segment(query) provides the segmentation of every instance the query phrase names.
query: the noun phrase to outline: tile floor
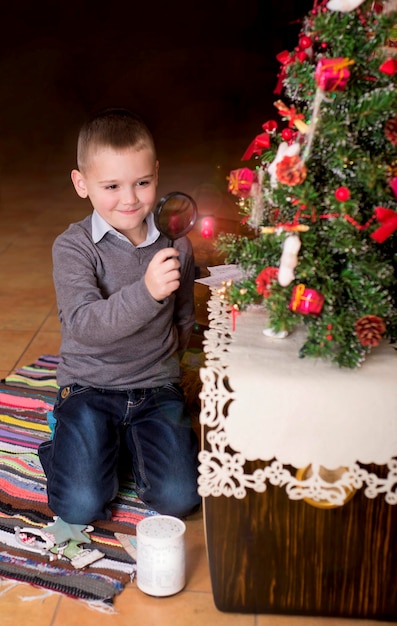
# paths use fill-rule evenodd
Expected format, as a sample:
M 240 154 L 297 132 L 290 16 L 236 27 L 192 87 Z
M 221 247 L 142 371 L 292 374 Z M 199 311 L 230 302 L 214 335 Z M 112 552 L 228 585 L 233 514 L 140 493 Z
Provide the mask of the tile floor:
M 47 166 L 45 174 L 6 174 L 1 181 L 0 281 L 0 376 L 4 377 L 16 366 L 29 363 L 42 353 L 57 353 L 59 345 L 59 332 L 51 274 L 51 242 L 70 222 L 82 218 L 89 210 L 88 204 L 76 198 L 69 182 L 66 168 L 51 172 Z M 132 582 L 115 601 L 115 614 L 104 614 L 89 608 L 84 603 L 56 594 L 45 595 L 42 590 L 18 583 L 13 586 L 7 581 L 0 581 L 0 619 L 2 626 L 14 626 L 28 623 L 32 626 L 67 626 L 109 624 L 116 626 L 129 626 L 135 623 L 144 626 L 197 626 L 202 624 L 222 626 L 311 626 L 374 625 L 379 622 L 298 617 L 230 614 L 219 612 L 213 603 L 205 546 L 202 515 L 198 514 L 187 522 L 187 584 L 185 590 L 174 597 L 159 599 L 149 597 L 140 592 Z M 182 188 L 179 180 L 183 180 L 183 190 L 195 194 L 199 201 L 200 213 L 214 215 L 219 228 L 237 228 L 235 206 L 224 194 L 226 185 L 223 174 L 216 170 L 208 172 L 198 166 L 190 165 L 188 174 L 178 180 L 165 170 L 162 183 L 165 189 Z M 196 250 L 196 259 L 202 267 L 220 262 L 208 241 L 200 240 L 197 229 L 192 236 Z M 206 288 L 198 287 L 197 292 L 197 310 L 199 321 L 205 321 Z M 179 165 L 179 176 L 183 174 Z

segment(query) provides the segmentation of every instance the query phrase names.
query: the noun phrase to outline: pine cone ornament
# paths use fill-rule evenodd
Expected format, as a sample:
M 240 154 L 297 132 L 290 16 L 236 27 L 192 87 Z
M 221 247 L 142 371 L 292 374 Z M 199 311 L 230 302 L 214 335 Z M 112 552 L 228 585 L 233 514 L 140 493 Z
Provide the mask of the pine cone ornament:
M 386 330 L 385 324 L 382 318 L 374 315 L 365 315 L 356 322 L 355 328 L 358 339 L 362 346 L 367 346 L 374 347 L 378 346 L 381 339 Z

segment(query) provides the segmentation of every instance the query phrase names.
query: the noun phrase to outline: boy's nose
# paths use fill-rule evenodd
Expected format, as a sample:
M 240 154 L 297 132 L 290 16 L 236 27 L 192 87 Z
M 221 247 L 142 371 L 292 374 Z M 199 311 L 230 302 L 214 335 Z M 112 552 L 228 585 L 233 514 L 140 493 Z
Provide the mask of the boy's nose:
M 134 204 L 138 202 L 138 197 L 135 189 L 134 188 L 130 188 L 125 190 L 123 194 L 122 199 L 123 204 L 128 204 L 126 205 Z

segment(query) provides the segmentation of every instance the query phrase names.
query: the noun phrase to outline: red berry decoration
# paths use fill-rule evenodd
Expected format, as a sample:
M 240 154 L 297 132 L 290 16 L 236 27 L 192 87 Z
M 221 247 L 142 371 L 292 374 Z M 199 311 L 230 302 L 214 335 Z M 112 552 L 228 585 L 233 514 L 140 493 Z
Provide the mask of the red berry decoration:
M 312 39 L 308 36 L 304 35 L 299 39 L 299 48 L 303 50 L 311 47 L 313 42 L 312 43 Z
M 346 187 L 341 187 L 337 188 L 334 194 L 336 199 L 341 202 L 346 202 L 350 197 L 350 190 Z
M 290 141 L 293 137 L 293 133 L 292 129 L 288 128 L 286 128 L 281 132 L 281 136 L 284 141 Z

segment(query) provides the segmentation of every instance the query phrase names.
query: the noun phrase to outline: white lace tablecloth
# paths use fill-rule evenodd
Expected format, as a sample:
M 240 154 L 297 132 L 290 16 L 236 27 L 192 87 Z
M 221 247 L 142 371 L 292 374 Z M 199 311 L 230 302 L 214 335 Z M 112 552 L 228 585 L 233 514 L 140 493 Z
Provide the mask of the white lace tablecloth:
M 248 488 L 261 492 L 265 491 L 268 483 L 284 488 L 291 499 L 306 499 L 338 505 L 345 503 L 347 493 L 363 488 L 367 497 L 372 498 L 382 493 L 389 504 L 397 504 L 397 350 L 386 341 L 374 349 L 360 369 L 350 370 L 316 359 L 298 357 L 299 348 L 303 341 L 301 329 L 282 340 L 263 336 L 263 330 L 266 323 L 264 309 L 253 308 L 236 317 L 236 330 L 232 330 L 232 319 L 227 305 L 213 288 L 209 306 L 209 326 L 204 343 L 206 362 L 200 373 L 203 386 L 201 394 L 202 406 L 200 422 L 207 427 L 205 448 L 200 453 L 199 491 L 203 497 L 225 495 L 243 499 Z M 245 462 L 253 460 L 267 461 L 266 466 L 251 473 L 245 472 Z M 371 473 L 361 465 L 387 466 L 387 472 Z

